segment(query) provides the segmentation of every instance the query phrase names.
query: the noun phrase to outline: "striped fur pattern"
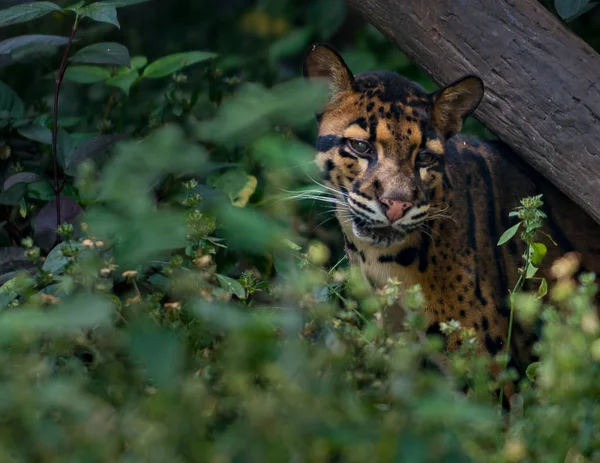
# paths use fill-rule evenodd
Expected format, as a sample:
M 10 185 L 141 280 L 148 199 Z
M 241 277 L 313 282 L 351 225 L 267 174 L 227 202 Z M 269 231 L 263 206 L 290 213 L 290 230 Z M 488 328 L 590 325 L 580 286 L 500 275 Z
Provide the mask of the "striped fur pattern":
M 507 214 L 518 205 L 521 198 L 543 193 L 547 229 L 559 246 L 548 245 L 547 265 L 567 251 L 578 250 L 587 270 L 600 272 L 600 227 L 576 205 L 527 165 L 506 146 L 498 141 L 487 142 L 459 134 L 464 120 L 477 106 L 483 94 L 483 85 L 477 77 L 467 77 L 437 92 L 429 93 L 416 84 L 390 72 L 372 72 L 353 76 L 339 55 L 326 45 L 311 47 L 305 59 L 305 75 L 310 78 L 328 78 L 331 85 L 331 101 L 318 116 L 319 130 L 316 159 L 336 203 L 336 214 L 345 238 L 346 250 L 351 265 L 360 267 L 363 275 L 374 287 L 382 287 L 391 277 L 400 281 L 407 287 L 419 283 L 427 301 L 425 311 L 431 331 L 438 331 L 439 322 L 454 319 L 476 331 L 481 351 L 494 355 L 505 351 L 509 313 L 506 296 L 516 281 L 524 249 L 516 239 L 499 248 L 496 244 L 502 232 L 515 223 Z M 514 365 L 521 373 L 531 359 L 531 348 L 536 339 L 534 328 L 516 324 L 512 349 Z M 387 219 L 383 196 L 411 202 L 412 206 L 399 220 Z M 387 315 L 392 327 L 401 328 L 403 311 L 399 307 Z M 448 348 L 454 349 L 461 340 L 450 337 Z M 547 268 L 541 268 L 541 274 L 547 276 Z

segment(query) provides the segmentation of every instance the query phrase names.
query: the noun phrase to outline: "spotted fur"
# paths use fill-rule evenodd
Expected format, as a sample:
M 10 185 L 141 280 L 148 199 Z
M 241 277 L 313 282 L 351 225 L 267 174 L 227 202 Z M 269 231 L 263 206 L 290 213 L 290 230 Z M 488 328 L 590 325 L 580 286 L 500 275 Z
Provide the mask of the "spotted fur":
M 587 269 L 599 273 L 600 227 L 574 203 L 527 165 L 502 142 L 477 140 L 460 134 L 465 118 L 475 110 L 484 94 L 480 78 L 468 76 L 436 92 L 427 92 L 418 85 L 394 73 L 382 71 L 353 75 L 339 55 L 326 45 L 311 47 L 305 59 L 305 76 L 328 79 L 331 85 L 331 100 L 318 117 L 317 162 L 323 173 L 327 186 L 334 190 L 338 203 L 336 214 L 345 237 L 346 249 L 351 265 L 360 267 L 364 276 L 374 287 L 381 287 L 392 277 L 408 286 L 420 284 L 427 302 L 425 311 L 431 331 L 438 330 L 439 322 L 453 319 L 475 329 L 481 350 L 493 355 L 505 351 L 508 326 L 507 293 L 515 284 L 524 249 L 517 239 L 502 247 L 496 245 L 502 232 L 515 223 L 507 216 L 523 197 L 544 194 L 547 230 L 559 246 L 548 245 L 547 264 L 571 249 L 579 252 Z M 513 349 L 513 366 L 521 370 L 531 359 L 531 348 L 536 339 L 533 328 L 516 323 Z M 381 198 L 409 201 L 414 205 L 400 218 L 392 223 L 386 216 L 386 207 Z M 387 314 L 391 327 L 400 328 L 403 316 L 401 308 Z M 374 152 L 363 155 L 354 149 L 357 140 L 367 143 Z M 460 340 L 450 337 L 448 347 L 453 350 Z M 542 275 L 547 274 L 547 268 L 541 268 Z

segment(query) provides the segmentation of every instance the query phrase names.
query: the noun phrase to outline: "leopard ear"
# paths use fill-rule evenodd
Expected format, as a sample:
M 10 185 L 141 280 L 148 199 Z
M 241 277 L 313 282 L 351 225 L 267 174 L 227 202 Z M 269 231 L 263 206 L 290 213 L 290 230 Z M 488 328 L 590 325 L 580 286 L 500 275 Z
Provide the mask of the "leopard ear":
M 477 107 L 481 101 L 484 91 L 484 85 L 481 79 L 475 76 L 467 76 L 447 86 L 434 94 L 433 119 L 435 127 L 443 133 L 448 138 L 459 132 L 462 128 L 464 121 Z
M 333 100 L 342 95 L 353 90 L 355 86 L 354 78 L 350 70 L 340 55 L 329 46 L 322 44 L 315 44 L 310 47 L 305 56 L 303 67 L 304 76 L 310 79 L 323 78 L 329 80 Z

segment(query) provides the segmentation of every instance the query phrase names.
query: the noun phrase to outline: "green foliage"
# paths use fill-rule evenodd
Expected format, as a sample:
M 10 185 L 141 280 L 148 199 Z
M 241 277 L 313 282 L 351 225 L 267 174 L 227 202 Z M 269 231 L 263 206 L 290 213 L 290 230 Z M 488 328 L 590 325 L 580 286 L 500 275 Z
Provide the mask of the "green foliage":
M 571 21 L 582 15 L 590 10 L 596 6 L 597 6 L 598 2 L 590 0 L 555 0 L 554 5 L 558 13 L 563 20 L 567 21 Z
M 152 63 L 145 68 L 142 76 L 146 78 L 160 78 L 165 77 L 182 70 L 194 64 L 208 60 L 217 56 L 215 53 L 200 51 L 192 51 L 194 52 L 179 53 L 167 56 L 157 60 Z
M 117 43 L 96 43 L 88 46 L 80 50 L 69 59 L 74 62 L 81 63 L 101 64 L 110 65 L 120 65 L 130 67 L 130 58 L 128 50 L 124 46 Z
M 314 163 L 315 114 L 326 100 L 327 88 L 299 79 L 301 58 L 308 43 L 321 40 L 335 41 L 355 70 L 392 69 L 433 90 L 436 86 L 373 28 L 361 23 L 348 28 L 349 13 L 343 0 L 272 1 L 226 5 L 222 2 L 145 2 L 138 0 L 107 0 L 60 6 L 41 1 L 0 10 L 0 24 L 20 26 L 19 36 L 0 42 L 0 126 L 1 206 L 0 258 L 0 461 L 178 462 L 297 461 L 305 462 L 423 461 L 595 461 L 600 459 L 600 431 L 595 403 L 600 392 L 600 323 L 592 303 L 598 287 L 593 275 L 577 274 L 577 257 L 569 255 L 554 265 L 552 282 L 535 276 L 547 250 L 538 240 L 544 225 L 540 198 L 528 198 L 510 215 L 519 219 L 498 244 L 521 238 L 527 245 L 521 277 L 541 281 L 538 293 L 515 290 L 510 297 L 515 315 L 541 321 L 538 362 L 528 366 L 519 397 L 523 410 L 500 416 L 494 393 L 502 382 L 488 376 L 489 359 L 476 355 L 473 332 L 453 320 L 442 325 L 442 335 L 425 335 L 421 310 L 425 301 L 421 289 L 393 281 L 374 293 L 343 257 L 340 236 L 327 208 L 315 201 L 322 193 Z M 407 309 L 405 332 L 392 334 L 382 324 L 384 310 L 399 302 Z M 445 353 L 440 337 L 457 332 L 463 344 L 456 353 Z M 477 135 L 489 134 L 475 119 L 467 120 L 466 130 Z
M 0 27 L 21 23 L 36 19 L 55 11 L 61 11 L 61 8 L 52 2 L 41 1 L 39 2 L 25 3 L 1 10 L 0 11 Z

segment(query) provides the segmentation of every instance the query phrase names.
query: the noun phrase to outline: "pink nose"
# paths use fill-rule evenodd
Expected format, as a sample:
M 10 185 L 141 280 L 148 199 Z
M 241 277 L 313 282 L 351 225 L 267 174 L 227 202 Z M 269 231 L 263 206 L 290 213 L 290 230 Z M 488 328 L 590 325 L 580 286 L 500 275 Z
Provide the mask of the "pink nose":
M 393 200 L 384 198 L 380 200 L 387 208 L 385 212 L 388 219 L 393 222 L 401 218 L 404 214 L 406 210 L 413 206 L 413 202 L 407 202 L 399 200 Z

